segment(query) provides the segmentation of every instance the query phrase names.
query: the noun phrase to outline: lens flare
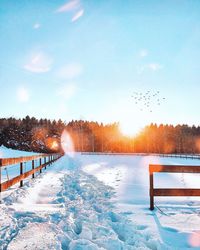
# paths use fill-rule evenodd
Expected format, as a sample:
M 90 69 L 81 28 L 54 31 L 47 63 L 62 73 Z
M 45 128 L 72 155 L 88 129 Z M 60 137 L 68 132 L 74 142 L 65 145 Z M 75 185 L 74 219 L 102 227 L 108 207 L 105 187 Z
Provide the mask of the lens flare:
M 51 149 L 56 150 L 58 149 L 59 145 L 57 141 L 53 141 L 52 146 L 51 144 Z
M 58 140 L 57 138 L 49 137 L 47 139 L 46 137 L 45 143 L 46 147 L 50 149 L 55 151 L 59 149 L 59 145 Z
M 72 139 L 69 133 L 65 130 L 64 130 L 61 136 L 61 145 L 63 150 L 65 154 L 71 157 L 75 156 L 74 155 L 74 144 Z
M 189 240 L 189 244 L 193 247 L 200 247 L 200 231 L 196 231 L 198 232 L 194 232 L 190 235 Z

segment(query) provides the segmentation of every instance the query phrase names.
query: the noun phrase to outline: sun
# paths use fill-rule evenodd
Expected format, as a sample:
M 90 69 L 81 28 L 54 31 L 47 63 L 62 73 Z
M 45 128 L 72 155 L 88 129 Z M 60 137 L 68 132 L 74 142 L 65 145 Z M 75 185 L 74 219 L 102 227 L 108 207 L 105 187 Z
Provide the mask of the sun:
M 129 137 L 132 137 L 138 134 L 136 133 L 139 133 L 140 129 L 141 129 L 140 126 L 129 121 L 122 121 L 119 123 L 119 127 L 122 134 Z

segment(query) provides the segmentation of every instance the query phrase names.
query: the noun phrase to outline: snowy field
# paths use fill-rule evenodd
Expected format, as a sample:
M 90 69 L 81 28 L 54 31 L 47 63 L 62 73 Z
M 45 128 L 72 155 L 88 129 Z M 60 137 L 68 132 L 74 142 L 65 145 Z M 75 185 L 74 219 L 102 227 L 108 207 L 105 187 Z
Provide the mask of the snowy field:
M 42 174 L 35 179 L 27 181 L 23 188 L 18 189 L 14 188 L 9 192 L 2 194 L 2 202 L 0 206 L 0 249 L 16 250 L 27 249 L 56 249 L 87 250 L 106 249 L 110 250 L 131 249 L 157 249 L 161 250 L 170 249 L 200 249 L 200 198 L 188 197 L 183 198 L 161 197 L 155 197 L 156 208 L 153 212 L 149 210 L 149 187 L 148 164 L 154 163 L 200 165 L 199 160 L 172 158 L 163 158 L 147 156 L 93 155 L 83 155 L 76 153 L 72 159 L 66 155 L 53 164 Z M 156 187 L 200 187 L 199 175 L 185 174 L 168 174 L 156 174 L 154 182 Z

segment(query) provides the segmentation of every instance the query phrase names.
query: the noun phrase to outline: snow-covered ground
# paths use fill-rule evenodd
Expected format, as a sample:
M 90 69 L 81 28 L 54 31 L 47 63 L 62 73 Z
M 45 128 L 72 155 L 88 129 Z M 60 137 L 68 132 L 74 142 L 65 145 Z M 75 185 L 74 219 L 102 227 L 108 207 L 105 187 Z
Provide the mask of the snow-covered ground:
M 0 207 L 0 245 L 2 249 L 16 250 L 20 249 L 64 249 L 81 250 L 106 249 L 110 250 L 127 249 L 200 249 L 200 198 L 177 198 L 167 197 L 154 199 L 158 207 L 153 211 L 149 211 L 149 186 L 148 167 L 149 163 L 159 163 L 178 164 L 199 165 L 200 161 L 175 158 L 163 158 L 147 156 L 89 155 L 83 155 L 76 153 L 72 159 L 66 155 L 47 168 L 45 172 L 33 180 L 29 180 L 22 189 L 14 189 L 8 195 L 4 195 Z M 155 181 L 156 186 L 163 187 L 200 187 L 199 180 L 199 175 L 185 174 L 156 174 Z
M 16 150 L 8 148 L 7 148 L 4 146 L 0 146 L 0 158 L 10 158 L 24 156 L 28 156 L 38 154 L 33 152 L 28 152 L 24 151 Z

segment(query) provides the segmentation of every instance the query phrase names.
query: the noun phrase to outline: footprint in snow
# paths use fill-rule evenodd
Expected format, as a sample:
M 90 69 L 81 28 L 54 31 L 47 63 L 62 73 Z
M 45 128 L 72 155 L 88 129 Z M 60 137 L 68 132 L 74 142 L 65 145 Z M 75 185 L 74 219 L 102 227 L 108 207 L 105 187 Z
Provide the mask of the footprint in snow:
M 123 212 L 119 214 L 126 215 L 130 215 L 134 214 L 134 213 L 130 211 L 125 211 L 127 212 Z
M 138 225 L 137 228 L 137 230 L 145 230 L 147 227 L 148 226 L 142 225 Z
M 120 220 L 120 216 L 113 212 L 109 212 L 108 214 L 112 222 L 119 222 Z

